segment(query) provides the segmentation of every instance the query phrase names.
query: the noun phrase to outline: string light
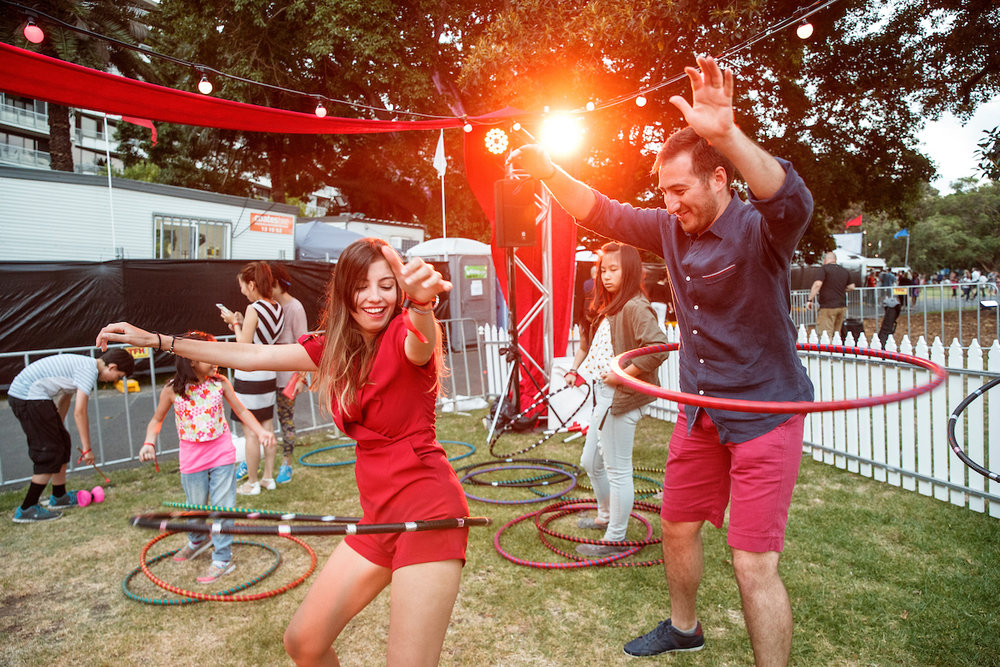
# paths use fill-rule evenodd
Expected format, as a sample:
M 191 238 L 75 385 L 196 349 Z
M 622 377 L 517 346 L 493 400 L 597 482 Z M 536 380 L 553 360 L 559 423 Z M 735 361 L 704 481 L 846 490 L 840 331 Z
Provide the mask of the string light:
M 472 124 L 468 122 L 464 124 L 463 129 L 466 133 L 470 133 L 474 130 Z
M 206 74 L 202 73 L 202 77 L 197 87 L 200 92 L 205 95 L 209 95 L 213 90 L 213 85 L 208 78 Z
M 594 102 L 592 101 L 588 101 L 586 105 L 587 112 L 588 111 L 594 111 L 596 106 Z
M 317 117 L 323 118 L 327 115 L 327 111 L 323 104 L 321 100 L 317 100 L 317 104 L 314 112 Z
M 647 102 L 646 98 L 642 95 L 638 95 L 635 99 L 635 104 L 640 108 L 645 106 Z
M 485 134 L 485 146 L 488 152 L 495 155 L 501 155 L 507 151 L 509 144 L 509 138 L 506 132 L 500 128 L 492 128 Z
M 814 28 L 812 24 L 807 19 L 803 18 L 796 29 L 796 33 L 799 38 L 805 40 L 812 36 Z
M 40 44 L 44 39 L 45 35 L 43 31 L 36 23 L 35 18 L 29 16 L 26 24 L 23 30 L 24 37 L 30 42 L 34 44 Z

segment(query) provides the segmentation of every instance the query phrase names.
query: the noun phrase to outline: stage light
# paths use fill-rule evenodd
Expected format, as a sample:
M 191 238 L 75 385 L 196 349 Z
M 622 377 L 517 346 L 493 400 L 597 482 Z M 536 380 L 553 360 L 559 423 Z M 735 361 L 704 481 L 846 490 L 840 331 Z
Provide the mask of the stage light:
M 485 146 L 488 152 L 495 155 L 501 155 L 507 151 L 509 144 L 509 138 L 507 134 L 503 129 L 497 128 L 492 128 L 485 134 Z
M 198 84 L 198 91 L 205 95 L 209 95 L 213 90 L 213 85 L 206 75 L 203 73 L 200 81 Z
M 23 31 L 25 39 L 34 44 L 41 43 L 44 39 L 45 35 L 42 29 L 36 25 L 35 19 L 33 17 L 29 17 Z
M 317 101 L 317 105 L 314 112 L 316 116 L 320 118 L 324 118 L 327 114 L 327 110 L 322 103 L 322 101 Z
M 638 107 L 643 107 L 646 105 L 647 101 L 645 97 L 641 95 L 640 95 L 635 98 L 635 102 Z
M 572 154 L 579 148 L 583 138 L 584 130 L 580 117 L 563 113 L 556 113 L 549 116 L 543 121 L 540 135 L 542 144 L 550 154 L 557 156 L 564 156 Z
M 797 28 L 796 33 L 799 38 L 804 40 L 809 38 L 813 33 L 813 25 L 804 18 L 803 18 Z

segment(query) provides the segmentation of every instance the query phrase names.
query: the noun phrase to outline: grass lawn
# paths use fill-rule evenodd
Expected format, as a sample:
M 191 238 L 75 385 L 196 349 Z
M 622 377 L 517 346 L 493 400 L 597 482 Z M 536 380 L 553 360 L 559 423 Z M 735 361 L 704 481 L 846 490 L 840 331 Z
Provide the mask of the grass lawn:
M 797 665 L 1000 665 L 1000 521 L 805 459 L 793 500 L 782 569 L 796 619 L 791 662 Z M 289 665 L 280 637 L 310 582 L 275 597 L 247 603 L 204 602 L 180 606 L 152 606 L 126 598 L 121 581 L 138 565 L 140 550 L 156 533 L 128 526 L 127 517 L 141 511 L 161 510 L 160 501 L 184 501 L 176 459 L 161 461 L 158 474 L 149 466 L 114 473 L 104 504 L 70 510 L 57 522 L 23 525 L 9 521 L 25 490 L 0 494 L 0 665 Z M 622 644 L 666 617 L 666 597 L 662 566 L 547 570 L 513 565 L 494 550 L 493 535 L 503 523 L 544 505 L 500 505 L 469 501 L 472 515 L 492 517 L 493 527 L 471 529 L 468 561 L 440 663 L 447 665 L 614 665 L 634 662 L 622 653 Z M 745 665 L 753 663 L 723 530 L 704 529 L 705 571 L 698 604 L 707 644 L 702 652 L 650 659 L 649 664 Z M 238 497 L 241 506 L 354 516 L 360 512 L 352 467 L 296 467 L 292 482 L 255 498 Z M 349 625 L 335 645 L 344 665 L 382 665 L 388 621 L 388 594 L 383 594 Z M 272 563 L 272 552 L 252 546 L 235 546 L 238 570 L 214 589 L 193 583 L 209 560 L 177 564 L 168 559 L 151 566 L 156 575 L 178 586 L 210 593 L 254 577 Z M 480 411 L 471 416 L 439 416 L 439 439 L 471 442 L 479 451 L 454 466 L 490 460 Z M 304 573 L 309 561 L 301 547 L 281 538 L 248 536 L 278 548 L 283 560 L 276 572 L 247 593 L 281 587 Z M 638 427 L 635 454 L 636 466 L 662 467 L 672 425 L 645 417 Z M 526 520 L 504 533 L 503 547 L 519 557 L 531 560 L 561 560 L 540 543 L 533 523 Z M 583 442 L 562 443 L 553 439 L 523 456 L 577 462 Z M 130 581 L 134 594 L 149 598 L 178 597 L 153 585 L 141 572 Z M 323 564 L 341 537 L 305 537 Z M 537 434 L 503 436 L 497 449 L 512 451 L 528 446 Z M 173 535 L 151 547 L 149 558 L 183 545 L 183 536 Z M 303 440 L 302 452 L 343 441 L 314 433 Z M 95 474 L 70 478 L 69 488 L 88 488 L 100 482 Z M 348 458 L 349 449 L 337 449 L 311 457 L 316 462 Z M 476 490 L 507 498 L 530 498 L 526 490 Z M 573 516 L 552 523 L 559 532 L 578 534 Z M 660 557 L 659 545 L 644 548 L 633 560 L 651 560 Z M 640 538 L 646 530 L 634 521 L 629 534 Z M 446 445 L 450 455 L 465 449 Z

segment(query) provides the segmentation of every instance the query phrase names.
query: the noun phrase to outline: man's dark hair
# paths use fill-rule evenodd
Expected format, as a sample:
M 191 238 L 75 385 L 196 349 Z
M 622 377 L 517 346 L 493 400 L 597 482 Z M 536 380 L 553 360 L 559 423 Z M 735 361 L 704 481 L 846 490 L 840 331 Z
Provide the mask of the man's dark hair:
M 704 181 L 710 179 L 717 167 L 723 167 L 727 177 L 727 188 L 730 187 L 735 174 L 735 167 L 729 159 L 696 133 L 693 128 L 687 127 L 673 133 L 662 146 L 651 169 L 651 174 L 655 177 L 663 163 L 685 153 L 691 153 L 692 171 Z
M 124 348 L 113 348 L 104 353 L 100 358 L 106 365 L 115 364 L 118 370 L 124 372 L 126 376 L 130 376 L 135 371 L 135 365 L 133 357 Z

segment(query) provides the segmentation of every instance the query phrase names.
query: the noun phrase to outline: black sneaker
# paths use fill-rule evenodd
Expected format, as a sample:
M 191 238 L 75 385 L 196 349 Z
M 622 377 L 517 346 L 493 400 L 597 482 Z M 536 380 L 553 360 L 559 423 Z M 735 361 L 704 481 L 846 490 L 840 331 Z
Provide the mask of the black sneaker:
M 44 508 L 39 504 L 35 504 L 25 510 L 18 506 L 13 517 L 13 521 L 19 523 L 27 523 L 47 521 L 53 520 L 61 518 L 61 512 L 48 510 Z
M 659 623 L 652 631 L 625 644 L 624 651 L 627 655 L 644 657 L 657 655 L 668 652 L 687 652 L 700 650 L 704 645 L 704 638 L 701 627 L 700 622 L 696 625 L 695 634 L 690 636 L 679 633 L 671 623 L 671 619 Z

